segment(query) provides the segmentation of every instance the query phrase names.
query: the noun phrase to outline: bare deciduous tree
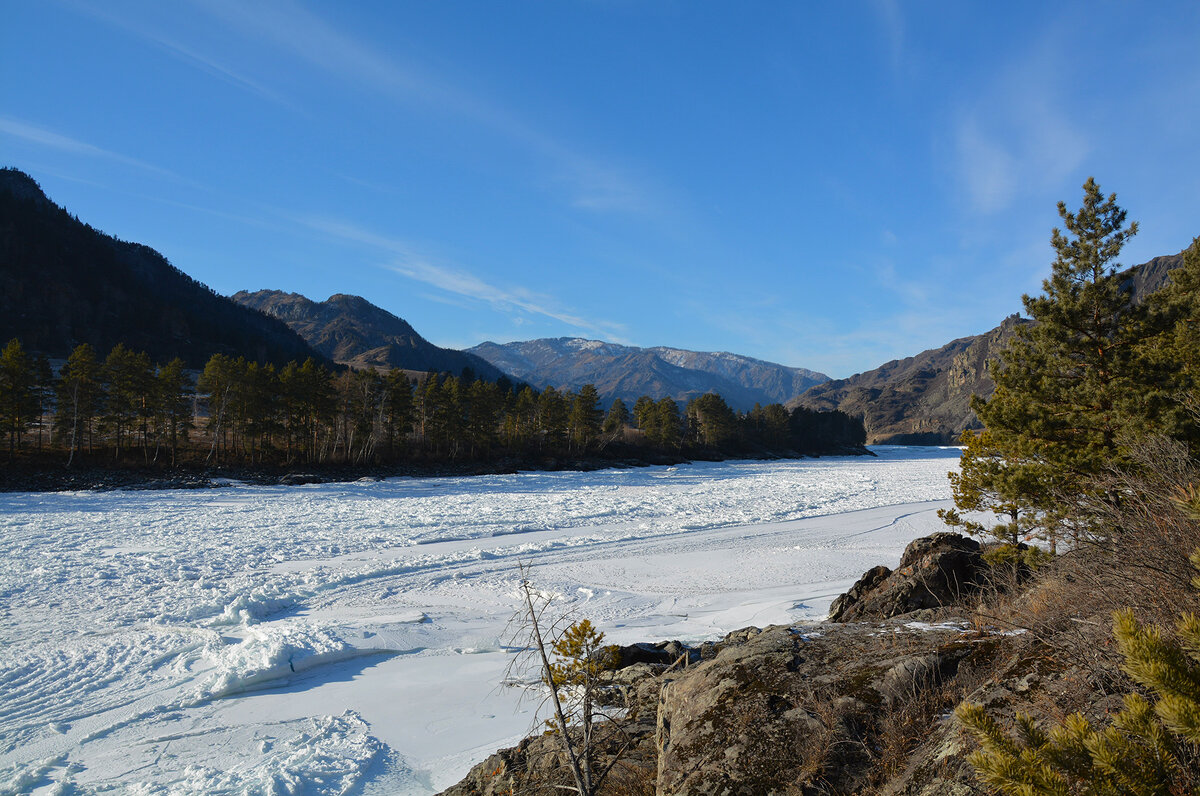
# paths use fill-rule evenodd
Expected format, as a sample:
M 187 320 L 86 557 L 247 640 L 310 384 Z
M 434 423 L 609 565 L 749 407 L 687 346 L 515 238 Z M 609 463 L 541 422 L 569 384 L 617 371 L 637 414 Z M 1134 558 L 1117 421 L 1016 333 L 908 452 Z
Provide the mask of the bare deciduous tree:
M 515 658 L 507 679 L 516 680 L 514 668 L 534 670 L 553 717 L 547 722 L 561 744 L 575 785 L 565 787 L 583 796 L 596 796 L 605 779 L 632 742 L 626 739 L 618 751 L 605 761 L 598 760 L 598 730 L 602 727 L 624 734 L 615 718 L 603 706 L 602 693 L 610 682 L 615 648 L 604 644 L 604 636 L 586 619 L 572 621 L 572 612 L 560 610 L 561 598 L 557 595 L 537 589 L 531 580 L 528 565 L 521 565 L 518 592 L 521 606 L 510 628 L 516 645 L 526 653 Z

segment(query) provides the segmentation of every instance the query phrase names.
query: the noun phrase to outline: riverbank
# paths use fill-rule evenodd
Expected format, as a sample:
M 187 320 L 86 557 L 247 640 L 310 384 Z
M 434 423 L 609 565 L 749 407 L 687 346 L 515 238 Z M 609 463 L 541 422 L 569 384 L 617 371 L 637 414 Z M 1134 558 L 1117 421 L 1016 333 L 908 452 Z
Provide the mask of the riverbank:
M 27 455 L 0 465 L 0 492 L 34 492 L 181 489 L 217 488 L 236 482 L 260 485 L 291 485 L 346 482 L 401 477 L 452 477 L 511 474 L 519 472 L 595 471 L 604 469 L 675 465 L 701 461 L 765 461 L 818 458 L 825 456 L 874 456 L 865 446 L 852 446 L 815 454 L 759 450 L 736 454 L 715 454 L 710 451 L 688 451 L 676 455 L 625 448 L 614 450 L 610 455 L 562 456 L 505 456 L 487 460 L 436 461 L 412 461 L 390 464 L 308 464 L 212 465 L 200 460 L 176 465 L 103 462 L 85 459 L 68 467 L 59 455 Z

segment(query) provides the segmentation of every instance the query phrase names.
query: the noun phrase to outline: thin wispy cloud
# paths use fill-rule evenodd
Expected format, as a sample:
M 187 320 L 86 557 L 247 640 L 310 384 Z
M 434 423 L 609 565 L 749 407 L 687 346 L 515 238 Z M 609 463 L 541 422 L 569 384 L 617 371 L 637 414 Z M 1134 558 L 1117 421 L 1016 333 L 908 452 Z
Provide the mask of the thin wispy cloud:
M 980 120 L 974 117 L 961 119 L 956 132 L 957 155 L 959 162 L 959 175 L 972 204 L 979 212 L 990 213 L 1007 208 L 1016 196 L 1018 167 L 1015 156 L 994 136 L 990 136 L 982 129 Z
M 37 146 L 86 157 L 111 161 L 177 180 L 184 179 L 173 172 L 142 160 L 109 150 L 51 130 L 18 119 L 0 116 L 0 134 L 9 136 Z
M 1071 174 L 1089 157 L 1092 148 L 1088 137 L 1072 117 L 1069 104 L 1070 92 L 1059 88 L 1054 77 L 1071 73 L 1048 39 L 1027 52 L 1016 54 L 1014 62 L 991 86 L 960 109 L 954 124 L 954 141 L 959 179 L 966 194 L 975 209 L 983 213 L 993 213 L 1010 208 L 1023 193 L 1054 186 Z
M 311 217 L 296 219 L 308 228 L 334 238 L 363 245 L 386 252 L 392 256 L 383 266 L 395 273 L 454 295 L 482 302 L 502 312 L 519 311 L 548 318 L 617 342 L 623 327 L 619 324 L 585 318 L 563 307 L 551 297 L 519 286 L 503 286 L 488 281 L 460 267 L 435 262 L 406 243 L 340 220 Z
M 146 41 L 177 59 L 240 89 L 293 110 L 296 106 L 282 95 L 221 60 L 181 41 L 158 28 L 151 25 L 141 16 L 118 15 L 110 7 L 80 4 L 75 7 L 92 17 Z
M 624 171 L 613 166 L 587 162 L 579 158 L 571 157 L 572 167 L 568 178 L 574 186 L 572 206 L 597 211 L 611 211 L 650 215 L 660 213 L 660 203 L 650 198 L 650 191 L 641 186 Z
M 902 65 L 906 43 L 906 34 L 905 25 L 901 8 L 898 0 L 875 0 L 874 5 L 877 18 L 882 28 L 887 43 L 891 66 L 894 71 L 899 71 Z
M 916 280 L 902 277 L 892 262 L 884 262 L 875 267 L 875 283 L 890 291 L 909 305 L 914 305 L 920 307 L 927 307 L 929 300 L 929 293 L 926 287 Z
M 550 162 L 561 178 L 555 181 L 569 185 L 572 206 L 588 210 L 646 215 L 666 215 L 662 192 L 633 175 L 629 169 L 600 162 L 531 124 L 511 110 L 464 89 L 415 64 L 398 62 L 394 57 L 332 26 L 311 10 L 287 1 L 246 3 L 229 0 L 197 0 L 203 8 L 246 37 L 275 46 L 352 85 L 362 87 L 402 102 L 419 102 L 442 113 L 456 115 L 503 136 Z

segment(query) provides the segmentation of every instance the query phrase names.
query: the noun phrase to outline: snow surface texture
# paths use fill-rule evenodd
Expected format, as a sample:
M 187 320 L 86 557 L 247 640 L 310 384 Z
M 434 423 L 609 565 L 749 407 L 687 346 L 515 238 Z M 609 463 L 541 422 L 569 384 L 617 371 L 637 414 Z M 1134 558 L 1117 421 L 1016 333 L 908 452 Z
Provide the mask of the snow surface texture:
M 740 627 L 823 618 L 832 599 L 874 564 L 895 565 L 909 540 L 937 529 L 936 509 L 947 504 L 957 449 L 882 447 L 877 458 L 721 463 L 579 473 L 565 472 L 278 487 L 236 485 L 214 490 L 0 494 L 0 793 L 185 793 L 428 794 L 455 783 L 471 765 L 531 729 L 537 702 L 500 685 L 512 655 L 504 632 L 516 609 L 517 562 L 529 563 L 535 582 L 596 623 L 613 642 L 713 639 Z

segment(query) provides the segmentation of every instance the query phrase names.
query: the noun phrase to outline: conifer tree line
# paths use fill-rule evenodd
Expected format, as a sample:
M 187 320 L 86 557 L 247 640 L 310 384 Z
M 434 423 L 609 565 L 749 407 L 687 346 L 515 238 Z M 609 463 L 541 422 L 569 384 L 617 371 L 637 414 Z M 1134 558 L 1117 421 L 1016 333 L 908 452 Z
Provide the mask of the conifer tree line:
M 162 366 L 118 343 L 102 360 L 88 343 L 77 346 L 55 377 L 45 357 L 30 355 L 16 338 L 0 354 L 0 425 L 7 433 L 9 454 L 22 449 L 62 449 L 69 464 L 85 454 L 92 461 L 176 463 L 182 457 L 214 464 L 377 464 L 412 460 L 479 461 L 506 455 L 581 456 L 615 451 L 734 454 L 747 452 L 822 453 L 860 445 L 866 440 L 862 421 L 839 412 L 789 411 L 778 404 L 735 413 L 718 394 L 708 393 L 681 406 L 672 398 L 639 397 L 631 411 L 619 397 L 605 410 L 593 384 L 575 392 L 482 380 L 468 370 L 460 375 L 430 373 L 411 378 L 405 371 L 331 370 L 311 359 L 276 366 L 220 354 L 212 355 L 194 383 L 178 357 Z
M 992 397 L 971 402 L 985 428 L 964 434 L 959 472 L 949 474 L 956 508 L 939 512 L 949 524 L 997 540 L 993 561 L 1015 561 L 1043 572 L 1044 594 L 1090 588 L 1079 600 L 1117 599 L 1126 606 L 1113 615 L 1113 633 L 1131 683 L 1122 709 L 1094 722 L 1078 712 L 1050 725 L 1019 714 L 1010 731 L 986 706 L 962 703 L 955 714 L 981 745 L 970 759 L 985 784 L 1003 794 L 1193 794 L 1200 781 L 1200 619 L 1191 611 L 1196 593 L 1178 594 L 1190 561 L 1200 571 L 1200 483 L 1170 485 L 1169 506 L 1155 504 L 1168 464 L 1147 452 L 1173 452 L 1194 475 L 1200 466 L 1200 237 L 1195 238 L 1166 286 L 1138 303 L 1116 259 L 1125 243 L 1137 232 L 1137 223 L 1126 224 L 1126 212 L 1089 177 L 1079 210 L 1057 205 L 1064 226 L 1051 232 L 1055 258 L 1041 295 L 1022 298 L 1032 323 L 1021 328 L 991 368 L 996 387 Z M 1174 634 L 1160 625 L 1143 628 L 1136 613 L 1152 613 L 1165 604 L 1190 606 L 1178 618 Z M 1050 552 L 1037 554 L 1023 543 L 1039 542 Z

